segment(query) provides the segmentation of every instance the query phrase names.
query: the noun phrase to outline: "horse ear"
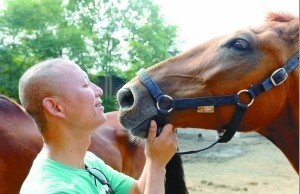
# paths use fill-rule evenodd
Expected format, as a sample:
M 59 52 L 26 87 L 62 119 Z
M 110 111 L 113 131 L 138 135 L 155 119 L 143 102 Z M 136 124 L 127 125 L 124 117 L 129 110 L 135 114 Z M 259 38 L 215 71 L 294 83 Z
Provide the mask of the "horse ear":
M 294 16 L 290 14 L 284 13 L 276 13 L 270 12 L 265 20 L 270 21 L 289 24 L 287 25 L 281 26 L 277 31 L 278 35 L 282 37 L 283 40 L 289 44 L 297 43 L 298 45 L 299 39 L 299 18 L 297 18 Z
M 299 42 L 299 19 L 295 19 L 291 21 L 290 21 L 288 26 L 287 24 L 283 30 L 284 32 L 282 35 L 283 40 L 289 44 L 296 44 L 294 43 L 298 44 Z
M 273 12 L 269 12 L 266 18 L 266 21 L 270 21 L 283 22 L 289 22 L 295 19 L 295 16 L 292 15 L 287 13 L 281 13 Z

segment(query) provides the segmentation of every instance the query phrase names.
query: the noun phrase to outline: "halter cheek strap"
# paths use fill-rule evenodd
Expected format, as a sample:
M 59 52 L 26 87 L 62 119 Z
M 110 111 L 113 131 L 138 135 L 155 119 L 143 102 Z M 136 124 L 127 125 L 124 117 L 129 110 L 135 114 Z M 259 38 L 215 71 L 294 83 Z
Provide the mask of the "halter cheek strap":
M 172 102 L 172 98 L 170 96 L 164 95 L 164 94 L 157 85 L 151 78 L 144 69 L 142 69 L 138 71 L 137 74 L 141 81 L 146 87 L 152 96 L 156 101 L 158 103 L 156 103 L 158 111 L 158 114 L 157 114 L 155 119 L 157 124 L 157 136 L 160 134 L 162 129 L 164 125 L 168 123 L 168 116 L 169 112 L 173 110 L 171 102 Z M 161 102 L 167 102 L 169 107 L 164 106 L 163 109 L 160 105 Z
M 299 64 L 299 52 L 296 52 L 292 58 L 290 58 L 284 66 L 276 70 L 268 77 L 259 83 L 247 89 L 240 90 L 237 94 L 232 95 L 203 97 L 193 98 L 186 98 L 172 99 L 172 97 L 165 95 L 144 69 L 139 70 L 137 74 L 140 80 L 150 93 L 152 97 L 156 100 L 158 112 L 156 118 L 159 130 L 159 132 L 168 121 L 168 114 L 172 111 L 176 110 L 189 109 L 196 108 L 200 106 L 214 106 L 235 105 L 236 107 L 235 111 L 230 121 L 225 127 L 225 133 L 215 142 L 209 146 L 205 148 L 197 150 L 184 152 L 176 152 L 179 154 L 187 154 L 196 153 L 207 149 L 213 146 L 218 143 L 224 143 L 230 141 L 234 135 L 237 130 L 248 107 L 250 107 L 254 101 L 254 98 L 260 94 L 270 89 L 283 83 L 287 78 L 289 73 L 295 69 Z M 242 93 L 247 93 L 252 100 L 247 104 L 240 102 L 239 98 Z

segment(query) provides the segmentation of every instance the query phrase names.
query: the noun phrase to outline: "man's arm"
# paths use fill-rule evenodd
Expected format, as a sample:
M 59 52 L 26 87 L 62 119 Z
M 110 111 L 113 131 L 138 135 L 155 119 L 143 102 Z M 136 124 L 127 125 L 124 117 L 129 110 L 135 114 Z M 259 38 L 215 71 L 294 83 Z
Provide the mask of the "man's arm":
M 164 184 L 165 180 L 165 175 L 166 171 L 165 168 L 167 164 L 174 154 L 175 154 L 178 142 L 176 134 L 173 131 L 173 126 L 170 124 L 165 125 L 160 135 L 156 138 L 156 133 L 157 127 L 155 121 L 151 121 L 151 125 L 150 126 L 146 145 L 145 149 L 146 161 L 141 177 L 139 179 L 134 185 L 129 194 L 164 194 L 165 192 Z

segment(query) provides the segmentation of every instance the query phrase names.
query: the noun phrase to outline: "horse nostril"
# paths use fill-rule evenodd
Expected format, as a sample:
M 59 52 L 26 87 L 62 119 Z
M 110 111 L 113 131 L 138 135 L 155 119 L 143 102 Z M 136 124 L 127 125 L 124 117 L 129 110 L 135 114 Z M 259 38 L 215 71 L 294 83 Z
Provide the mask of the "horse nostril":
M 122 89 L 117 93 L 117 97 L 120 107 L 123 108 L 130 108 L 134 103 L 134 98 L 133 94 L 130 89 L 124 88 L 126 89 Z

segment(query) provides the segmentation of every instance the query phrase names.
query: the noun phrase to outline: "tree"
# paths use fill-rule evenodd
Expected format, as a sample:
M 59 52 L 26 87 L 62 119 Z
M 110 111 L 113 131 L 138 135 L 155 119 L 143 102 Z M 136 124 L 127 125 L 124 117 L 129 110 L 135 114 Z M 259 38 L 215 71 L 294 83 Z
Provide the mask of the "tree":
M 124 77 L 130 79 L 134 76 L 138 70 L 142 68 L 146 68 L 164 60 L 179 52 L 176 47 L 175 37 L 176 37 L 177 30 L 176 26 L 166 25 L 163 18 L 159 13 L 159 7 L 153 4 L 151 0 L 131 0 L 135 3 L 130 4 L 125 12 L 126 18 L 126 24 L 129 31 L 128 37 L 129 51 L 128 50 L 129 58 L 130 68 L 126 71 Z M 130 14 L 130 10 L 135 10 L 135 12 Z M 135 24 L 139 24 L 138 26 Z
M 169 52 L 177 52 L 175 46 L 176 26 L 166 25 L 159 13 L 159 8 L 149 0 L 46 0 L 5 0 L 6 8 L 0 11 L 0 39 L 1 43 L 0 48 L 0 82 L 1 80 L 0 92 L 18 100 L 17 89 L 18 80 L 24 71 L 33 64 L 48 58 L 59 57 L 67 57 L 79 64 L 84 69 L 90 74 L 103 76 L 118 75 L 129 80 L 140 67 L 147 67 L 171 56 Z M 104 92 L 105 94 L 107 89 L 105 85 Z

